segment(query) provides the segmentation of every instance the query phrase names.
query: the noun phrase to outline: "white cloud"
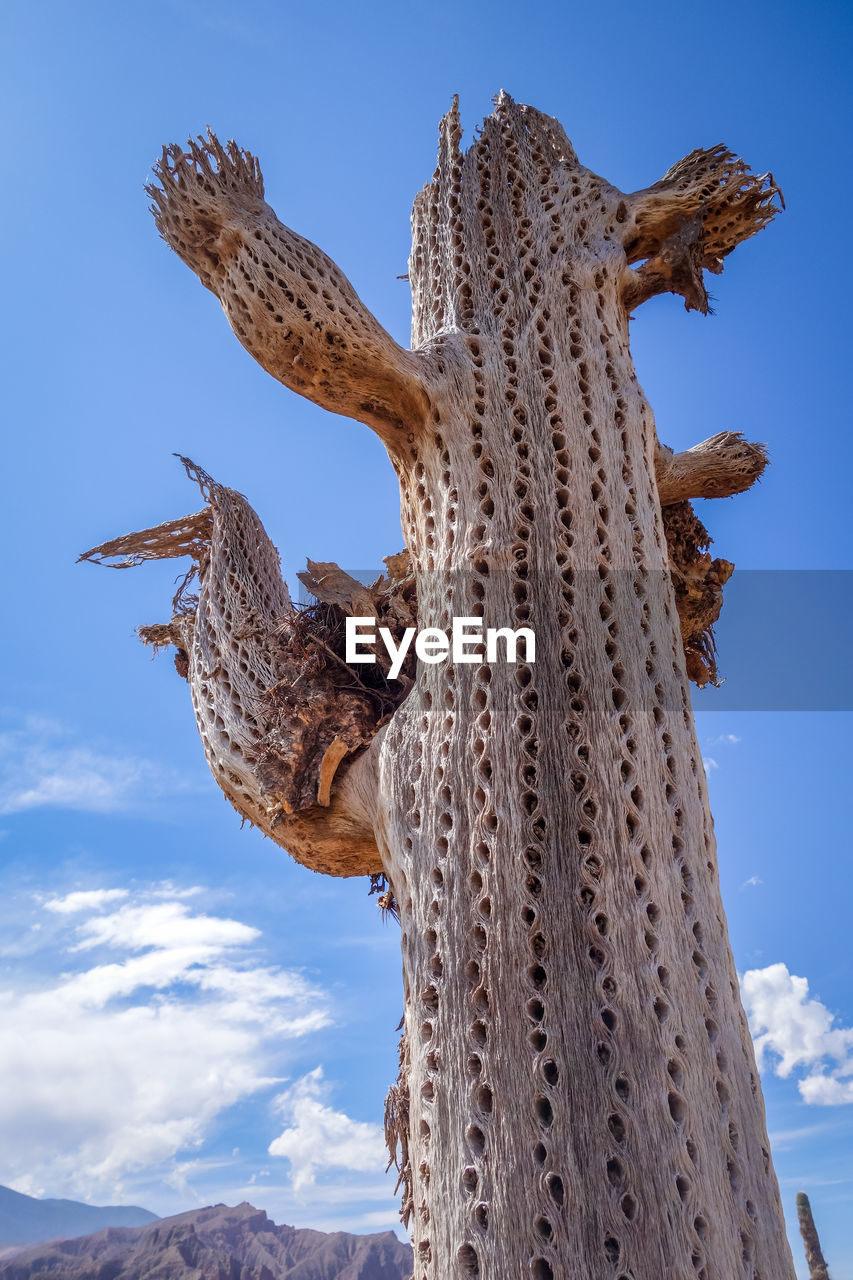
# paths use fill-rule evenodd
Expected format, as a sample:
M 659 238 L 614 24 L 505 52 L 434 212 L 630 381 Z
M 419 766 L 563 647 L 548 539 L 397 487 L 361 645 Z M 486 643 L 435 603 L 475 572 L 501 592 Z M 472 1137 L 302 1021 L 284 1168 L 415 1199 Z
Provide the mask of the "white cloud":
M 287 1123 L 283 1133 L 269 1145 L 269 1154 L 289 1159 L 294 1190 L 299 1191 L 314 1184 L 318 1171 L 333 1168 L 341 1168 L 357 1172 L 380 1172 L 388 1162 L 382 1127 L 377 1124 L 355 1121 L 342 1112 L 336 1111 L 325 1102 L 330 1087 L 323 1081 L 323 1069 L 319 1067 L 303 1077 L 275 1100 Z
M 741 738 L 737 735 L 733 733 L 724 733 L 707 740 L 709 746 L 725 745 L 736 745 L 741 742 Z
M 799 1083 L 799 1090 L 805 1102 L 817 1105 L 840 1105 L 853 1103 L 853 1079 L 843 1079 L 836 1075 L 817 1074 L 807 1078 Z M 853 1062 L 848 1061 L 842 1075 L 849 1077 L 853 1074 Z
M 259 931 L 237 920 L 192 911 L 188 903 L 156 896 L 161 887 L 152 891 L 124 892 L 116 909 L 102 913 L 116 898 L 116 891 L 84 891 L 74 919 L 59 909 L 61 960 L 72 971 L 45 981 L 26 974 L 0 991 L 0 1183 L 49 1187 L 52 1194 L 117 1200 L 128 1175 L 160 1168 L 162 1177 L 186 1184 L 187 1164 L 176 1157 L 198 1150 L 214 1122 L 226 1109 L 282 1081 L 281 1058 L 289 1040 L 330 1023 L 326 997 L 300 974 L 264 964 L 257 954 Z M 75 894 L 50 900 L 67 904 Z
M 11 814 L 42 808 L 62 808 L 88 812 L 111 813 L 139 806 L 153 797 L 187 789 L 187 782 L 151 761 L 110 751 L 100 751 L 71 740 L 60 725 L 40 718 L 27 717 L 16 727 L 0 732 L 0 814 Z
M 231 1168 L 236 1162 L 232 1159 L 224 1159 L 212 1157 L 203 1157 L 181 1161 L 175 1161 L 170 1170 L 163 1176 L 163 1182 L 177 1192 L 187 1201 L 201 1204 L 205 1199 L 190 1182 L 190 1177 L 194 1179 L 216 1173 L 221 1170 Z
M 183 887 L 176 886 L 170 881 L 164 881 L 157 887 L 151 889 L 150 893 L 153 898 L 166 898 L 174 900 L 188 899 L 204 893 L 204 886 L 194 885 Z
M 198 948 L 202 954 L 252 942 L 260 935 L 258 930 L 234 920 L 193 913 L 184 902 L 161 901 L 153 904 L 125 905 L 109 915 L 93 917 L 78 927 L 82 940 L 75 949 L 82 950 L 104 945 L 138 951 L 151 948 L 169 952 L 184 948 Z
M 753 875 L 743 882 L 740 887 L 742 889 L 749 887 L 756 887 L 764 883 L 762 879 L 756 875 Z
M 44 903 L 45 908 L 57 914 L 71 914 L 86 910 L 97 910 L 116 901 L 127 897 L 128 892 L 125 888 L 79 891 L 74 891 L 63 896 L 47 899 Z
M 39 1185 L 32 1175 L 23 1175 L 8 1182 L 9 1188 L 22 1194 L 38 1198 L 44 1198 L 46 1194 L 44 1188 Z
M 719 764 L 713 757 L 703 757 L 702 762 L 707 777 L 711 772 L 719 769 Z
M 365 1229 L 371 1231 L 384 1228 L 390 1230 L 396 1230 L 399 1226 L 399 1211 L 395 1205 L 386 1210 L 366 1212 L 360 1215 L 360 1221 Z
M 774 1151 L 789 1149 L 801 1141 L 805 1141 L 831 1131 L 833 1126 L 826 1124 L 815 1124 L 787 1130 L 774 1130 L 768 1134 L 772 1147 Z
M 754 1040 L 759 1067 L 769 1060 L 773 1072 L 786 1079 L 796 1070 L 807 1070 L 806 1076 L 798 1081 L 798 1089 L 805 1102 L 818 1105 L 837 1105 L 853 1101 L 853 1029 L 836 1026 L 834 1016 L 819 999 L 808 996 L 808 980 L 791 974 L 782 962 L 764 968 L 747 971 L 741 979 L 744 1000 Z M 836 1065 L 827 1066 L 827 1059 Z

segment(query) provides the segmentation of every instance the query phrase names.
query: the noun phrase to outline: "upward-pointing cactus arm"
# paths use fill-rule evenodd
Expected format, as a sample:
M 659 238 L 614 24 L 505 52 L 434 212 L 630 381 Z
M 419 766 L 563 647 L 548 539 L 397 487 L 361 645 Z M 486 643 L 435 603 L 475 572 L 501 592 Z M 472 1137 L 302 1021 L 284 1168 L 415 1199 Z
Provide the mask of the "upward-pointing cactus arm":
M 426 358 L 400 348 L 363 304 L 347 278 L 323 251 L 282 224 L 264 199 L 263 179 L 257 159 L 230 142 L 224 147 L 210 131 L 205 139 L 165 148 L 155 168 L 156 183 L 147 187 L 158 229 L 168 244 L 220 301 L 236 336 L 253 357 L 277 380 L 325 408 L 369 424 L 392 449 L 424 424 L 430 406 L 423 378 L 426 373 Z

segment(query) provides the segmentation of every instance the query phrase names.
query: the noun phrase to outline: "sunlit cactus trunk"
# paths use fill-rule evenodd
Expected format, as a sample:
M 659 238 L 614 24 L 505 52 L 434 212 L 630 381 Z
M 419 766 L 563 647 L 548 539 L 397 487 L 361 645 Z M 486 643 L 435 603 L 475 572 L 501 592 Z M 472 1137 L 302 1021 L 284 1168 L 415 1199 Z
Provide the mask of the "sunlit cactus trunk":
M 405 982 L 409 1104 L 409 1190 L 417 1276 L 682 1277 L 789 1276 L 791 1264 L 765 1130 L 764 1111 L 719 895 L 714 839 L 656 488 L 654 419 L 633 372 L 624 302 L 628 208 L 621 195 L 582 167 L 556 122 L 504 101 L 463 158 L 454 113 L 444 123 L 438 174 L 416 202 L 411 270 L 416 344 L 448 345 L 455 376 L 433 415 L 433 427 L 399 463 L 406 534 L 417 572 L 422 623 L 449 628 L 453 616 L 481 616 L 488 626 L 534 627 L 536 662 L 426 667 L 386 736 L 382 757 L 383 852 L 400 908 Z
M 193 549 L 201 581 L 197 606 L 147 638 L 178 645 L 216 777 L 236 806 L 307 865 L 337 874 L 385 871 L 401 922 L 405 1007 L 400 1078 L 389 1099 L 388 1134 L 399 1143 L 404 1215 L 415 1242 L 415 1280 L 481 1275 L 485 1280 L 789 1280 L 794 1275 L 766 1134 L 763 1103 L 720 901 L 712 823 L 687 684 L 714 678 L 712 624 L 731 565 L 712 558 L 688 499 L 742 492 L 764 468 L 764 451 L 728 431 L 679 456 L 661 446 L 629 355 L 628 314 L 647 297 L 668 290 L 706 311 L 703 274 L 773 216 L 776 188 L 721 147 L 692 153 L 650 189 L 626 195 L 583 167 L 558 123 L 503 96 L 464 156 L 456 107 L 442 123 L 438 172 L 414 204 L 412 257 L 413 351 L 402 351 L 377 324 L 334 263 L 275 219 L 253 158 L 214 140 L 165 151 L 154 196 L 161 233 L 221 301 L 238 338 L 276 378 L 322 404 L 368 422 L 383 439 L 400 479 L 407 557 L 389 561 L 389 579 L 367 592 L 332 565 L 311 567 L 311 584 L 327 611 L 301 621 L 289 603 L 277 621 L 248 608 L 260 589 L 251 544 L 228 528 L 243 499 L 208 482 L 210 546 Z M 421 663 L 407 681 L 364 687 L 365 672 L 341 661 L 342 618 L 365 613 L 450 630 L 455 617 L 535 632 L 535 662 L 521 642 L 517 660 Z M 187 554 L 172 525 L 105 545 L 100 555 Z M 277 681 L 274 692 L 242 710 L 240 663 Z M 233 608 L 223 610 L 214 580 L 229 573 Z M 218 664 L 201 658 L 199 627 Z

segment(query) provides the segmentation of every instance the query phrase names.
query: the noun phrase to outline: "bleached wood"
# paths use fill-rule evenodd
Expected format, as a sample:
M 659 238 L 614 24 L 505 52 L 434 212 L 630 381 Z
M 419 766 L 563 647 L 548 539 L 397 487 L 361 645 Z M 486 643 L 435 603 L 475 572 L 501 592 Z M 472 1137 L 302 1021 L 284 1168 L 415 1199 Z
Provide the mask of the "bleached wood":
M 761 475 L 767 466 L 767 453 L 764 445 L 747 442 L 742 433 L 727 431 L 718 434 L 679 454 L 660 444 L 656 452 L 655 467 L 659 499 L 662 507 L 689 499 L 728 497 L 746 491 Z
M 415 1280 L 461 1276 L 660 1280 L 685 1276 L 789 1278 L 794 1274 L 769 1153 L 760 1089 L 725 927 L 706 786 L 693 724 L 657 485 L 655 423 L 631 365 L 624 286 L 630 253 L 649 255 L 695 210 L 696 159 L 658 188 L 629 198 L 580 165 L 559 124 L 504 97 L 464 156 L 455 109 L 441 125 L 437 176 L 415 201 L 411 266 L 415 344 L 456 360 L 438 420 L 400 469 L 404 526 L 418 581 L 421 623 L 446 628 L 452 615 L 482 615 L 487 625 L 533 625 L 538 640 L 536 665 L 426 667 L 388 729 L 381 757 L 380 846 L 400 909 L 406 1008 L 406 1210 L 416 1250 Z M 745 216 L 731 232 L 711 231 L 702 255 L 717 257 L 750 231 Z M 744 168 L 726 161 L 744 187 Z
M 263 203 L 255 161 L 216 143 L 164 153 L 157 217 L 170 243 L 220 297 L 238 336 L 274 376 L 331 408 L 361 417 L 384 435 L 400 479 L 404 528 L 416 583 L 419 625 L 449 629 L 453 616 L 481 616 L 487 626 L 533 626 L 537 663 L 423 666 L 406 700 L 344 775 L 357 828 L 374 836 L 400 912 L 405 1006 L 400 1078 L 388 1100 L 388 1134 L 400 1141 L 403 1208 L 415 1245 L 415 1280 L 479 1276 L 486 1280 L 792 1280 L 793 1268 L 769 1151 L 761 1092 L 726 931 L 705 779 L 692 719 L 681 629 L 661 507 L 710 487 L 735 492 L 746 445 L 728 438 L 676 457 L 661 448 L 629 354 L 628 313 L 641 298 L 666 287 L 705 310 L 703 274 L 773 216 L 776 188 L 722 148 L 693 153 L 647 190 L 627 195 L 582 166 L 558 123 L 503 96 L 464 156 L 456 105 L 442 123 L 436 176 L 415 201 L 411 266 L 414 354 L 399 352 L 320 253 L 282 227 Z M 315 335 L 294 298 L 293 281 L 333 303 Z M 219 702 L 232 738 L 245 711 Z M 717 593 L 731 566 L 707 557 Z M 178 521 L 175 535 L 185 547 L 197 534 Z M 207 736 L 210 763 L 229 749 Z M 685 504 L 680 529 L 694 528 Z
M 311 869 L 336 876 L 379 873 L 382 867 L 373 829 L 376 780 L 377 719 L 369 693 L 352 680 L 346 688 L 310 650 L 311 638 L 282 578 L 278 555 L 256 514 L 240 494 L 219 484 L 187 459 L 181 460 L 209 503 L 200 513 L 111 540 L 83 554 L 80 558 L 124 569 L 148 560 L 191 556 L 194 564 L 175 596 L 171 622 L 139 629 L 142 639 L 156 647 L 171 645 L 177 649 L 176 666 L 189 684 L 194 714 L 211 772 L 234 809 Z
M 370 424 L 392 449 L 423 426 L 429 406 L 417 356 L 400 348 L 367 310 L 344 274 L 318 247 L 281 224 L 264 200 L 263 180 L 257 160 L 231 143 L 224 148 L 209 131 L 207 138 L 164 149 L 154 171 L 157 182 L 147 187 L 160 234 L 218 298 L 235 334 L 246 349 L 276 379 L 325 408 Z

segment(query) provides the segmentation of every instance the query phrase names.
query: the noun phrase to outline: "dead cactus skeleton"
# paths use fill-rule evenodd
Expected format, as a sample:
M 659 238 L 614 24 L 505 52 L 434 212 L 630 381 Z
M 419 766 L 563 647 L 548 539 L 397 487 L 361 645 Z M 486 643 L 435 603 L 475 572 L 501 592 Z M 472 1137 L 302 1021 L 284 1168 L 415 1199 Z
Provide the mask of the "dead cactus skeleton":
M 441 124 L 437 172 L 415 200 L 411 259 L 412 351 L 391 339 L 326 254 L 282 224 L 267 203 L 255 157 L 212 136 L 165 149 L 150 190 L 161 235 L 219 300 L 239 341 L 273 377 L 322 406 L 366 422 L 383 440 L 399 478 L 407 556 L 390 558 L 388 578 L 365 589 L 328 564 L 308 566 L 317 609 L 300 615 L 285 592 L 275 551 L 246 501 L 188 464 L 209 501 L 204 513 L 96 548 L 101 556 L 191 555 L 198 578 L 181 593 L 171 622 L 144 632 L 149 642 L 176 644 L 211 769 L 234 805 L 305 864 L 333 874 L 384 874 L 401 922 L 405 1020 L 400 1079 L 389 1099 L 387 1130 L 402 1176 L 419 1280 L 635 1276 L 793 1277 L 753 1054 L 725 928 L 707 794 L 686 682 L 715 680 L 712 628 L 731 566 L 713 558 L 689 500 L 741 493 L 761 475 L 766 452 L 729 430 L 680 455 L 662 447 L 630 357 L 628 315 L 652 294 L 669 291 L 707 312 L 703 271 L 719 272 L 728 253 L 771 221 L 781 195 L 771 174 L 757 175 L 722 145 L 692 152 L 649 188 L 626 194 L 582 165 L 558 122 L 502 94 L 465 154 L 456 102 Z M 454 616 L 536 629 L 537 662 L 421 665 L 395 687 L 380 665 L 357 673 L 340 660 L 340 619 L 369 605 L 390 624 L 448 629 Z

